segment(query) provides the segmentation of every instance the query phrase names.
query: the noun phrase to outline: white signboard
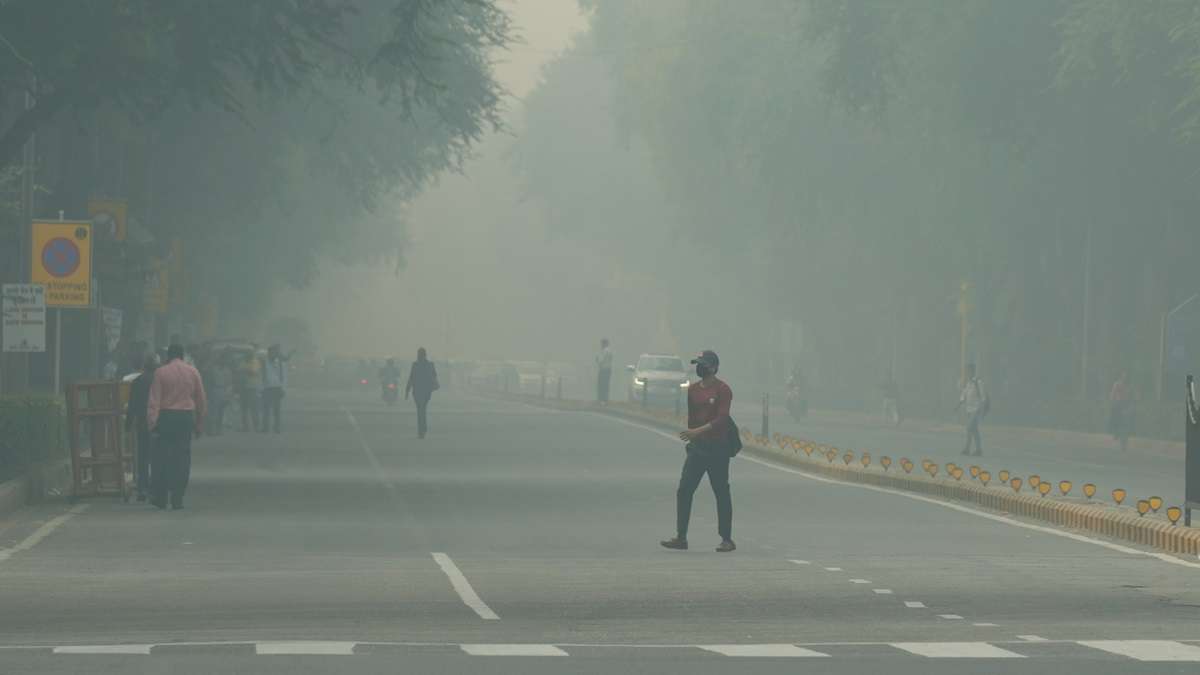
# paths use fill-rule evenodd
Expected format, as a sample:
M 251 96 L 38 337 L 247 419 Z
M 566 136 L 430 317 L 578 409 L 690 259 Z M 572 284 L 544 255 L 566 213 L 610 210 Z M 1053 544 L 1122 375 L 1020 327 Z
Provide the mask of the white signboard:
M 46 339 L 46 322 L 45 287 L 40 284 L 2 284 L 2 328 L 3 352 L 44 352 Z

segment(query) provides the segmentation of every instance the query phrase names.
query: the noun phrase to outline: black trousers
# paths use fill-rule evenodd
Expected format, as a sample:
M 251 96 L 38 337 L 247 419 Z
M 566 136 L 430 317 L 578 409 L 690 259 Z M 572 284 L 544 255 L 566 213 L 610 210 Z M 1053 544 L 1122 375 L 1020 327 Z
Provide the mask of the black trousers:
M 427 417 L 427 409 L 431 396 L 429 395 L 418 395 L 414 393 L 414 401 L 416 405 L 418 422 L 418 433 L 421 438 L 425 437 L 428 430 Z
M 136 462 L 137 466 L 136 478 L 137 488 L 142 495 L 149 495 L 151 491 L 151 466 L 153 451 L 152 435 L 146 425 L 145 418 L 135 421 L 135 429 L 137 448 Z
M 157 437 L 153 443 L 154 455 L 151 470 L 154 492 L 154 500 L 159 504 L 165 504 L 168 498 L 173 505 L 180 506 L 190 478 L 191 452 L 191 444 L 195 427 L 194 413 L 189 411 L 165 410 L 160 413 L 156 429 Z
M 281 403 L 284 397 L 284 390 L 280 387 L 268 387 L 263 390 L 262 397 L 262 422 L 261 431 L 266 432 L 271 429 L 271 423 L 272 415 L 274 418 L 274 425 L 273 429 L 278 434 L 281 430 L 281 422 L 280 417 L 281 407 Z
M 677 492 L 677 534 L 682 539 L 686 539 L 689 526 L 693 497 L 702 477 L 707 473 L 717 503 L 718 532 L 723 541 L 731 539 L 732 514 L 732 504 L 729 480 L 729 469 L 730 457 L 722 454 L 706 454 L 695 451 L 689 451 L 683 467 Z

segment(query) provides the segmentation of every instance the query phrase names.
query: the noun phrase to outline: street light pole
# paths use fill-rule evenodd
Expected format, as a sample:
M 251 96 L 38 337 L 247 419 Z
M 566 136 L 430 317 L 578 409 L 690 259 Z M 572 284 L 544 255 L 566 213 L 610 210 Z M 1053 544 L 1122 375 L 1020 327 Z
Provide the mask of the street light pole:
M 1159 401 L 1163 401 L 1165 384 L 1165 367 L 1167 332 L 1170 317 L 1198 298 L 1200 298 L 1200 293 L 1195 293 L 1178 305 L 1163 314 L 1160 326 L 1160 350 L 1158 362 L 1157 379 L 1157 397 Z

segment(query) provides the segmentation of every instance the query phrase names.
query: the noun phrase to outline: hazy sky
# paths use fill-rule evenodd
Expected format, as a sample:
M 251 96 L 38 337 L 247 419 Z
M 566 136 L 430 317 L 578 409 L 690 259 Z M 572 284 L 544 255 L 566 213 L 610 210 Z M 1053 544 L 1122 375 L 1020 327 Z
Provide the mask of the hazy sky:
M 407 356 L 422 344 L 440 356 L 506 355 L 530 327 L 508 319 L 526 311 L 535 296 L 508 272 L 512 265 L 539 265 L 538 249 L 548 245 L 533 209 L 512 224 L 513 212 L 521 212 L 521 189 L 505 155 L 513 140 L 509 133 L 488 137 L 462 175 L 448 175 L 408 208 L 411 241 L 406 265 L 397 276 L 392 270 L 349 268 L 326 264 L 320 280 L 309 290 L 282 292 L 275 307 L 275 315 L 294 314 L 308 318 L 324 353 Z M 509 116 L 514 133 L 519 131 L 521 99 L 538 83 L 543 64 L 560 52 L 587 23 L 574 0 L 508 0 L 514 24 L 523 42 L 496 56 L 498 77 L 512 94 Z

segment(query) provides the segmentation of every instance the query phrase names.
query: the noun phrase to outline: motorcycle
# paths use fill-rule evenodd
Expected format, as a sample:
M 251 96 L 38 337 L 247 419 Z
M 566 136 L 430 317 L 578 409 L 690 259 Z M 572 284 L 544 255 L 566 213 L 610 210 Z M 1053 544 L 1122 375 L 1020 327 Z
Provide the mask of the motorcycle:
M 390 406 L 395 405 L 398 398 L 398 385 L 394 382 L 390 382 L 382 385 L 382 400 Z

